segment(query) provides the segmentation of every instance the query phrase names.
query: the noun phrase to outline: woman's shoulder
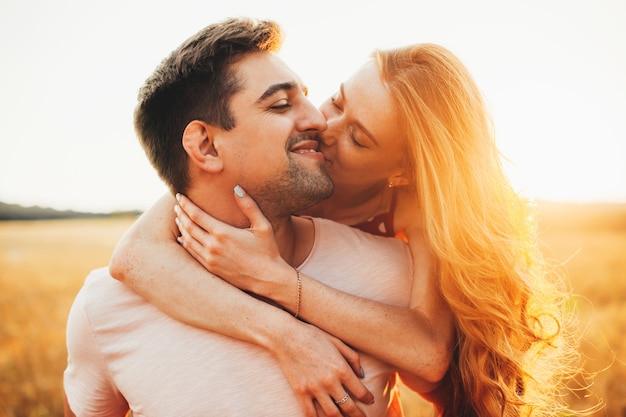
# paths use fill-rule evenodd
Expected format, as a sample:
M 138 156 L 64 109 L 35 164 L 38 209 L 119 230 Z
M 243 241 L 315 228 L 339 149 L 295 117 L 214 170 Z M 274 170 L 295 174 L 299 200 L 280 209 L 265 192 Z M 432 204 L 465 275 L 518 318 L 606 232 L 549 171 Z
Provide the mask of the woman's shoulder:
M 338 223 L 329 219 L 319 218 L 312 218 L 315 226 L 316 243 L 331 246 L 350 248 L 354 249 L 358 247 L 361 251 L 369 250 L 376 251 L 379 253 L 388 251 L 393 252 L 402 252 L 406 250 L 406 243 L 400 239 L 369 233 L 354 227 Z

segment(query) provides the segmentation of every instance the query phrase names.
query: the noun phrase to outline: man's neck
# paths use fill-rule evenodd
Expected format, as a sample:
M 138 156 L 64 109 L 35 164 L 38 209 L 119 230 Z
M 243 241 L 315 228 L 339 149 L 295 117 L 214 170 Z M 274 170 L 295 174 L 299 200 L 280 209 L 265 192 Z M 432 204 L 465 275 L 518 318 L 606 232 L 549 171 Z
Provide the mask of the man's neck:
M 391 196 L 389 188 L 385 185 L 376 186 L 358 189 L 354 187 L 346 187 L 344 190 L 341 186 L 336 185 L 333 195 L 329 198 L 321 202 L 306 213 L 318 217 L 327 218 L 346 225 L 354 225 L 366 221 L 373 216 L 388 209 Z
M 298 267 L 308 256 L 313 246 L 315 236 L 315 232 L 313 223 L 310 219 L 293 216 L 289 216 L 279 227 L 274 226 L 274 232 L 281 257 L 289 264 L 294 267 Z
M 232 189 L 225 187 L 211 186 L 200 189 L 196 188 L 191 188 L 188 192 L 187 196 L 198 206 L 205 212 L 216 219 L 222 222 L 238 228 L 246 228 L 250 226 L 250 222 L 237 206 Z
M 279 218 L 268 218 L 272 226 L 280 255 L 286 262 L 295 267 L 304 261 L 312 248 L 314 237 L 313 223 L 307 219 L 301 219 L 292 215 Z M 214 186 L 210 192 L 202 191 L 190 191 L 188 197 L 204 211 L 208 214 L 220 221 L 235 227 L 244 228 L 250 227 L 250 222 L 236 204 L 234 195 L 231 190 L 226 191 Z

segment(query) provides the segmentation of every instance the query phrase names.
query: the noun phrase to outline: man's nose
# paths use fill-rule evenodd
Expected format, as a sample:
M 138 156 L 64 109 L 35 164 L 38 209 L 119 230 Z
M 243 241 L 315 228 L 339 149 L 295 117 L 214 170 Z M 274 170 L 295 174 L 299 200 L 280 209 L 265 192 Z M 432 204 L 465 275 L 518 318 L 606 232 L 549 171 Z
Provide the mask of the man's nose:
M 325 131 L 327 127 L 327 123 L 324 116 L 315 106 L 310 103 L 308 103 L 303 111 L 303 115 L 297 123 L 296 127 L 298 131 L 305 131 L 312 130 L 316 131 L 321 132 Z

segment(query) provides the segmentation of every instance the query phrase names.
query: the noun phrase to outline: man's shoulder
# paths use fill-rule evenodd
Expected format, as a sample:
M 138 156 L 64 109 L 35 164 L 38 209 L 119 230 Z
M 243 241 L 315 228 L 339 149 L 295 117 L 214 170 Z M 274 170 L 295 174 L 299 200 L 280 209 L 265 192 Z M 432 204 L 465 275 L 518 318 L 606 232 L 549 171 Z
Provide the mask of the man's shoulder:
M 319 218 L 314 218 L 315 230 L 315 246 L 318 250 L 322 250 L 327 256 L 328 251 L 333 251 L 362 260 L 368 257 L 373 261 L 386 263 L 390 264 L 397 263 L 404 265 L 410 263 L 411 259 L 410 251 L 408 245 L 401 239 L 370 234 L 359 229 L 338 223 L 327 219 Z
M 88 274 L 80 291 L 78 296 L 82 298 L 86 310 L 89 315 L 95 317 L 102 317 L 116 311 L 120 311 L 130 305 L 136 304 L 144 300 L 129 287 L 114 278 L 110 275 L 108 267 L 102 267 L 93 270 Z
M 392 248 L 394 250 L 403 250 L 409 247 L 405 242 L 400 239 L 392 237 L 388 237 L 372 234 L 356 228 L 327 219 L 321 218 L 312 218 L 320 235 L 324 234 L 336 236 L 346 240 L 352 240 L 369 245 L 374 245 Z
M 304 267 L 303 272 L 341 291 L 373 300 L 393 305 L 404 306 L 408 305 L 412 276 L 412 259 L 408 245 L 399 239 L 373 235 L 354 228 L 323 219 L 314 219 L 316 237 L 313 249 Z
M 90 271 L 87 276 L 85 280 L 85 284 L 96 281 L 94 282 L 100 281 L 111 278 L 113 277 L 110 275 L 108 267 L 104 266 L 101 266 L 103 267 L 96 268 Z
M 124 292 L 129 290 L 125 285 L 115 279 L 110 275 L 108 267 L 101 267 L 92 270 L 86 277 L 81 291 L 90 294 L 102 294 L 102 295 L 114 292 Z

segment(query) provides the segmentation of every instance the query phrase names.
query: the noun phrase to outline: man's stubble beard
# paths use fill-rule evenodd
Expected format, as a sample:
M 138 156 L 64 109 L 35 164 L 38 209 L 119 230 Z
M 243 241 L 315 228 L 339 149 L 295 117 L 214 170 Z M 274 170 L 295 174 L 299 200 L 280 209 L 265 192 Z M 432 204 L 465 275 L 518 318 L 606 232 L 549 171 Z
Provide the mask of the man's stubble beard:
M 287 172 L 278 175 L 273 179 L 260 186 L 253 197 L 265 215 L 270 220 L 283 218 L 304 210 L 331 196 L 334 189 L 333 182 L 322 164 L 317 170 L 305 169 L 290 156 Z

